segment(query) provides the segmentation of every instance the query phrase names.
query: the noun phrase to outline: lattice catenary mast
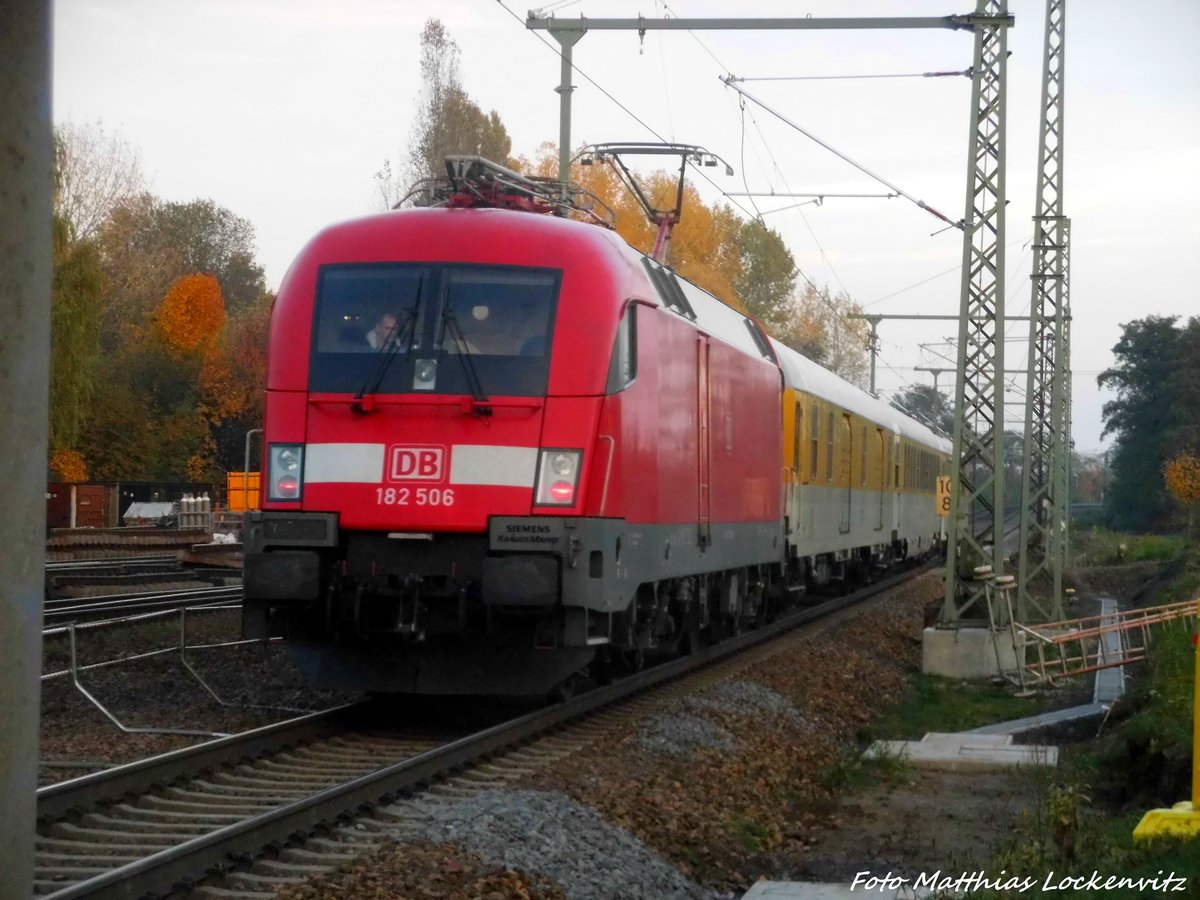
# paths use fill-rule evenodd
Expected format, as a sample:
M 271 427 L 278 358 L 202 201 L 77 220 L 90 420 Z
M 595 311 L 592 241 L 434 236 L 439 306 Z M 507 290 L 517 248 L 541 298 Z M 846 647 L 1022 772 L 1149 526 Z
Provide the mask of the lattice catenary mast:
M 1068 514 L 1067 487 L 1071 445 L 1069 419 L 1069 304 L 1067 271 L 1069 224 L 1063 213 L 1063 175 L 1065 24 L 1065 0 L 1047 0 L 1038 160 L 1039 170 L 1034 220 L 1033 260 L 1020 530 L 1020 558 L 1018 570 L 1017 618 L 1021 622 L 1057 621 L 1063 618 L 1061 596 L 1067 544 Z M 1040 601 L 1032 590 L 1035 581 L 1050 574 L 1050 597 Z

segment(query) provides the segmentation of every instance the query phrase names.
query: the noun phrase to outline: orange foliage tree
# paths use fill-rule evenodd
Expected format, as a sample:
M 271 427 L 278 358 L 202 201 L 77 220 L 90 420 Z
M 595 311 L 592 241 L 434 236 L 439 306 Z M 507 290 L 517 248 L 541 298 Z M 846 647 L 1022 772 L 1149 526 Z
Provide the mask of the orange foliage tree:
M 1195 508 L 1200 502 L 1200 459 L 1185 451 L 1177 454 L 1164 465 L 1164 478 L 1168 491 L 1187 511 L 1187 531 L 1191 535 Z
M 210 274 L 194 273 L 177 278 L 172 284 L 155 312 L 155 320 L 169 346 L 177 352 L 191 352 L 210 342 L 224 327 L 226 317 L 224 301 L 216 278 Z
M 85 461 L 79 452 L 69 449 L 57 449 L 50 454 L 49 467 L 62 481 L 75 483 L 87 481 L 88 473 Z

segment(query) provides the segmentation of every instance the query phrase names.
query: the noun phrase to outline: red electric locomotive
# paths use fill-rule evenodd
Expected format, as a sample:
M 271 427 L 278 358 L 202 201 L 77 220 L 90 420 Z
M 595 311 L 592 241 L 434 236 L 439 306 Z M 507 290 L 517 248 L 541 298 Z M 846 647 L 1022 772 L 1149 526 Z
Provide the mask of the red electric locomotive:
M 528 181 L 479 159 L 458 159 L 447 206 L 389 212 L 330 227 L 304 248 L 281 284 L 271 323 L 265 426 L 263 510 L 247 517 L 244 630 L 251 637 L 285 626 L 298 664 L 317 685 L 381 692 L 533 695 L 639 663 L 644 653 L 757 614 L 783 558 L 781 372 L 759 325 L 632 249 L 613 232 L 588 223 L 501 207 L 545 208 Z

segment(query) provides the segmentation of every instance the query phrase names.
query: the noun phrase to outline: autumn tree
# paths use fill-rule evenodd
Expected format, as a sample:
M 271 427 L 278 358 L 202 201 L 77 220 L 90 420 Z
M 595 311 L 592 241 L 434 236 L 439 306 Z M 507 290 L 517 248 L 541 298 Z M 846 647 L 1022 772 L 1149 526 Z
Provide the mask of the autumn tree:
M 63 134 L 55 134 L 55 186 L 53 224 L 53 273 L 51 307 L 51 348 L 49 414 L 49 447 L 52 454 L 51 467 L 70 480 L 87 471 L 85 464 L 78 452 L 81 428 L 93 398 L 100 352 L 99 327 L 105 282 L 97 249 L 89 238 L 80 238 L 72 216 L 86 225 L 89 212 L 68 208 L 64 202 L 65 167 L 79 165 L 70 159 Z M 77 182 L 83 177 L 74 169 L 69 176 Z
M 102 328 L 105 347 L 113 350 L 119 342 L 129 339 L 128 327 L 140 323 L 157 306 L 174 280 L 189 273 L 208 273 L 216 279 L 227 307 L 233 311 L 253 303 L 265 289 L 264 272 L 255 260 L 254 230 L 250 223 L 211 200 L 197 200 L 186 203 L 164 202 L 150 194 L 140 194 L 116 209 L 98 232 L 97 241 L 109 285 Z
M 930 385 L 910 385 L 903 390 L 894 394 L 890 401 L 891 406 L 911 417 L 928 425 L 935 430 L 948 437 L 953 435 L 955 417 L 952 403 L 946 396 Z
M 51 480 L 58 480 L 64 482 L 85 482 L 88 478 L 88 471 L 87 464 L 82 455 L 77 450 L 67 449 L 58 449 L 51 452 L 48 466 Z
M 770 335 L 778 337 L 786 335 L 793 326 L 794 308 L 793 296 L 798 274 L 794 258 L 778 233 L 753 219 L 742 225 L 739 237 L 741 256 L 741 270 L 733 286 L 748 311 L 764 323 Z
M 92 238 L 117 208 L 144 191 L 144 184 L 138 151 L 117 134 L 108 133 L 101 122 L 82 125 L 67 123 L 55 127 L 55 154 L 56 176 L 55 211 L 69 225 L 70 241 L 86 241 Z
M 512 145 L 511 139 L 498 113 L 494 110 L 485 113 L 468 95 L 460 80 L 461 50 L 440 20 L 431 18 L 426 23 L 420 38 L 421 87 L 408 148 L 397 172 L 388 159 L 375 176 L 383 202 L 390 207 L 402 196 L 403 191 L 420 179 L 445 175 L 444 159 L 448 154 L 478 155 L 503 165 L 509 164 Z M 404 179 L 402 184 L 396 185 L 396 177 Z
M 208 424 L 212 440 L 210 447 L 214 461 L 220 470 L 240 469 L 244 464 L 245 435 L 249 429 L 261 427 L 266 376 L 266 354 L 272 296 L 264 293 L 258 302 L 230 317 L 223 333 L 205 354 L 200 373 L 199 413 Z
M 179 353 L 186 353 L 205 349 L 215 338 L 225 324 L 225 307 L 220 288 L 215 278 L 208 274 L 189 274 L 176 279 L 164 297 L 154 316 L 155 321 L 169 347 Z
M 1163 467 L 1172 455 L 1172 439 L 1183 427 L 1189 416 L 1184 397 L 1180 395 L 1181 331 L 1176 325 L 1176 318 L 1152 316 L 1125 324 L 1121 338 L 1113 349 L 1116 362 L 1097 377 L 1098 385 L 1116 391 L 1116 398 L 1105 403 L 1102 410 L 1105 426 L 1102 436 L 1115 435 L 1112 459 L 1112 479 L 1106 499 L 1106 518 L 1111 526 L 1124 530 L 1144 531 L 1165 525 L 1170 507 L 1162 477 Z
M 868 328 L 865 320 L 848 318 L 851 313 L 861 313 L 861 308 L 845 292 L 830 296 L 828 288 L 819 289 L 809 281 L 793 302 L 795 310 L 791 328 L 779 339 L 793 349 L 809 357 L 854 384 L 864 387 L 870 363 L 867 354 Z
M 1179 452 L 1164 465 L 1164 482 L 1171 496 L 1186 510 L 1187 520 L 1187 534 L 1191 536 L 1193 528 L 1195 508 L 1200 504 L 1200 459 L 1188 452 Z

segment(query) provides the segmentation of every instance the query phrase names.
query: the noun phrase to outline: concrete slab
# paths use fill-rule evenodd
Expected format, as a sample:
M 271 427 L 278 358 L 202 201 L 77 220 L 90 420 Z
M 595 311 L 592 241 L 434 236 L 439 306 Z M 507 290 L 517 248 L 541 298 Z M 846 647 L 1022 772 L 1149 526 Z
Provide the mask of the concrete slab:
M 929 733 L 920 741 L 879 741 L 871 745 L 864 755 L 868 757 L 888 755 L 903 755 L 911 764 L 923 767 L 957 771 L 1001 768 L 1012 766 L 1057 766 L 1057 746 L 1013 744 L 1012 735 L 979 733 Z
M 972 734 L 1014 735 L 1027 731 L 1086 718 L 1104 715 L 1109 710 L 1109 703 L 1092 703 L 994 724 L 974 729 L 963 733 Z
M 961 628 L 925 628 L 922 640 L 922 671 L 926 674 L 969 680 L 989 678 L 1001 673 L 1001 667 L 1006 671 L 1016 671 L 1017 661 L 1011 638 L 1007 631 L 993 632 L 990 628 L 965 627 Z

